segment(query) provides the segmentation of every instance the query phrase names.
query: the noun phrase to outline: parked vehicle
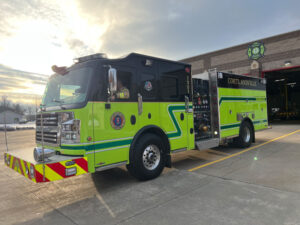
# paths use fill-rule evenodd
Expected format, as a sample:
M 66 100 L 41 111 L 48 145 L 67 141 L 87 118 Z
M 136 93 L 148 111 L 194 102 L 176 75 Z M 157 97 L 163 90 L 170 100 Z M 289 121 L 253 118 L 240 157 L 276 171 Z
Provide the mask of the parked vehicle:
M 86 173 L 91 173 L 125 165 L 131 174 L 139 180 L 146 180 L 155 178 L 160 175 L 164 167 L 171 167 L 171 154 L 182 151 L 191 150 L 201 150 L 214 147 L 229 142 L 241 147 L 249 147 L 255 140 L 255 131 L 268 128 L 265 79 L 262 79 L 225 73 L 214 70 L 201 74 L 191 76 L 191 65 L 179 62 L 162 59 L 139 54 L 132 53 L 125 57 L 117 59 L 108 59 L 102 53 L 79 58 L 75 64 L 68 68 L 64 67 L 53 67 L 55 74 L 51 76 L 47 85 L 36 123 L 36 138 L 37 146 L 34 150 L 34 159 L 31 152 L 20 155 L 11 152 L 5 153 L 5 164 L 35 182 L 46 182 Z

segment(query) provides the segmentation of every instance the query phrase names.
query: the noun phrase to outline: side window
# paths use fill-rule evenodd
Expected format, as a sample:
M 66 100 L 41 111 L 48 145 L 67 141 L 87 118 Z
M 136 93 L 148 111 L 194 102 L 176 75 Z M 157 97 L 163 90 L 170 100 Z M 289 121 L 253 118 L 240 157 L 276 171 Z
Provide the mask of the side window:
M 162 76 L 161 79 L 161 96 L 163 99 L 164 100 L 177 100 L 179 96 L 178 95 L 178 80 L 176 77 L 170 76 Z
M 186 73 L 184 65 L 166 62 L 161 62 L 159 66 L 160 84 L 160 98 L 164 101 L 185 101 L 185 96 L 190 94 L 189 93 L 189 88 L 187 73 Z
M 144 100 L 155 100 L 156 98 L 156 93 L 157 89 L 156 84 L 155 74 L 147 73 L 143 73 L 142 72 L 140 80 L 141 79 L 140 83 L 141 87 L 140 86 L 141 93 L 143 97 Z
M 133 76 L 131 72 L 125 70 L 119 69 L 117 71 L 117 90 L 115 98 L 115 101 L 129 101 L 133 100 L 134 96 L 133 89 L 133 81 L 132 83 Z
M 93 101 L 107 101 L 108 95 L 107 75 L 107 70 L 96 71 L 98 76 L 96 76 L 92 79 L 91 84 L 92 89 L 90 94 Z

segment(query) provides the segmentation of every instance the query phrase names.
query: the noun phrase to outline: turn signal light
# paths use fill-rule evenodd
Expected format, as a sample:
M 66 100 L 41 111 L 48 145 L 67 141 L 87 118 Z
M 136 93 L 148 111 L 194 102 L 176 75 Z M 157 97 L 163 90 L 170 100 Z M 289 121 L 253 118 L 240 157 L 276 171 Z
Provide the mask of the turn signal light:
M 76 167 L 72 167 L 70 168 L 66 168 L 65 173 L 66 176 L 69 176 L 76 175 L 77 171 L 77 168 Z

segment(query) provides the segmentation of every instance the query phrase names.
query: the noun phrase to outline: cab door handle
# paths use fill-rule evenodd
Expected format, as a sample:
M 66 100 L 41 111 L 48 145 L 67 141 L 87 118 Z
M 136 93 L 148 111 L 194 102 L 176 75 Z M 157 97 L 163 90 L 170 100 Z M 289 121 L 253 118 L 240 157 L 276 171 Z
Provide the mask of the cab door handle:
M 138 114 L 141 115 L 143 111 L 143 103 L 142 96 L 139 92 L 138 95 Z
M 187 113 L 191 113 L 192 111 L 192 109 L 189 109 L 189 97 L 187 96 L 185 96 L 185 112 Z

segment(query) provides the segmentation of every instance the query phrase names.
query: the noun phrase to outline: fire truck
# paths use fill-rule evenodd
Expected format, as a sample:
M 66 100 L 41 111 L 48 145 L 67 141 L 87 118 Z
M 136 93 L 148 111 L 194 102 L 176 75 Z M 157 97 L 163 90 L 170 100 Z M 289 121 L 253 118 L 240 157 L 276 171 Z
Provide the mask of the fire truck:
M 105 54 L 96 54 L 78 58 L 71 67 L 52 67 L 55 74 L 50 77 L 46 87 L 41 106 L 36 119 L 36 147 L 32 149 L 24 149 L 14 152 L 5 152 L 4 159 L 6 165 L 34 182 L 47 182 L 62 179 L 87 173 L 92 173 L 125 165 L 130 173 L 139 180 L 147 180 L 155 178 L 160 175 L 164 167 L 171 167 L 171 155 L 179 152 L 191 150 L 202 150 L 215 147 L 227 143 L 244 148 L 249 147 L 255 140 L 255 132 L 268 127 L 266 95 L 266 83 L 264 79 L 232 74 L 213 70 L 200 74 L 191 75 L 191 65 L 135 53 L 132 53 L 122 58 L 114 59 L 107 58 Z M 126 95 L 122 94 L 122 90 L 126 90 Z

